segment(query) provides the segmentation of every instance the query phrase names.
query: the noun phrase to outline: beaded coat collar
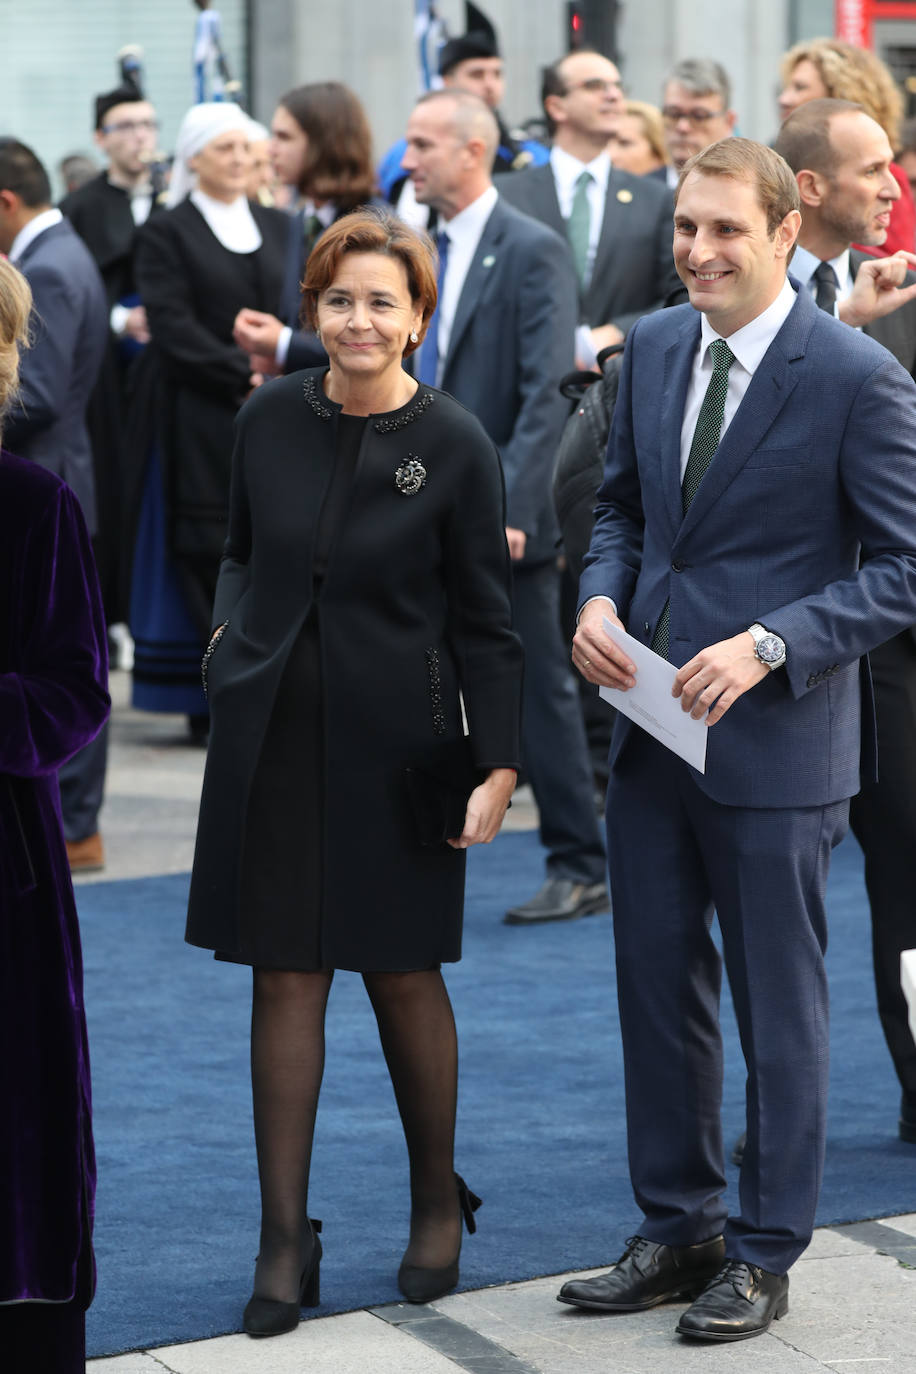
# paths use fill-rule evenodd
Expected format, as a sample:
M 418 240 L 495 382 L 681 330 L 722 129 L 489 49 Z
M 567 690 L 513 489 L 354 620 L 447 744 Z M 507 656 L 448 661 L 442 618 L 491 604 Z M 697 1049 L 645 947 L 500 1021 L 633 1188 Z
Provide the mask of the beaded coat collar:
M 420 417 L 435 402 L 435 392 L 423 391 L 404 409 L 373 421 L 373 428 L 380 433 L 391 433 L 402 429 Z M 339 409 L 328 402 L 315 377 L 310 375 L 303 381 L 303 397 L 316 415 L 325 420 L 330 420 Z

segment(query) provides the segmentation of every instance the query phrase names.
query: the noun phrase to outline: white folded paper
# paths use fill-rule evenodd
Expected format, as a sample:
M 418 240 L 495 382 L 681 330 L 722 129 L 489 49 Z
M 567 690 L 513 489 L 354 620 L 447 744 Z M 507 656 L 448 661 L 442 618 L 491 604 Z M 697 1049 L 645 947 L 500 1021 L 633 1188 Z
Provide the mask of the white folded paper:
M 704 717 L 696 720 L 682 708 L 682 698 L 674 698 L 670 693 L 678 669 L 604 617 L 603 625 L 606 633 L 622 647 L 636 665 L 636 685 L 627 691 L 601 686 L 601 697 L 700 772 L 705 773 L 708 728 Z
M 915 1042 L 916 1040 L 916 949 L 901 952 L 901 980 L 903 991 L 907 1000 L 909 1013 L 908 1017 L 910 1030 Z

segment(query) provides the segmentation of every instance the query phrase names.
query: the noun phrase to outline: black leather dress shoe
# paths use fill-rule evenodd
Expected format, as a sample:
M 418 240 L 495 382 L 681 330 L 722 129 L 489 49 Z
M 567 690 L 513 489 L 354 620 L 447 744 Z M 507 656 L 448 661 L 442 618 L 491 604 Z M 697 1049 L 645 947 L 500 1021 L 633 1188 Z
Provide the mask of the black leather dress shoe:
M 680 1296 L 692 1297 L 701 1292 L 721 1267 L 724 1256 L 724 1241 L 721 1236 L 690 1246 L 675 1247 L 655 1243 L 643 1237 L 636 1236 L 629 1239 L 624 1254 L 613 1269 L 606 1274 L 584 1280 L 572 1280 L 564 1284 L 558 1296 L 558 1301 L 589 1309 L 616 1312 L 640 1311 Z
M 765 1333 L 774 1319 L 780 1319 L 788 1313 L 788 1275 L 773 1273 L 741 1261 L 727 1260 L 720 1271 L 681 1317 L 676 1329 L 682 1335 L 701 1339 L 724 1342 L 745 1339 Z
M 916 1095 L 903 1092 L 901 1099 L 900 1111 L 898 1127 L 900 1139 L 908 1143 L 916 1143 Z
M 547 921 L 570 920 L 587 914 L 610 910 L 608 891 L 604 883 L 585 884 L 562 878 L 548 878 L 538 893 L 528 901 L 507 911 L 504 921 L 509 924 L 530 924 Z

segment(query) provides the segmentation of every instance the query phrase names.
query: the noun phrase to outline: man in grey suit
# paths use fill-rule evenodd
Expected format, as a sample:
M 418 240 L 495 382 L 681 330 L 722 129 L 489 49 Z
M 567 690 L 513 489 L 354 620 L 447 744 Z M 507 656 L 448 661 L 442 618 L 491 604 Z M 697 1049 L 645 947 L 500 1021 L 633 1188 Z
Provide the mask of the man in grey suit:
M 498 140 L 498 123 L 484 102 L 471 93 L 451 89 L 432 93 L 420 99 L 409 120 L 403 165 L 413 181 L 417 201 L 438 211 L 440 263 L 439 304 L 419 355 L 417 376 L 453 394 L 476 415 L 500 451 L 507 489 L 508 542 L 513 564 L 513 618 L 526 652 L 526 676 L 522 725 L 522 756 L 540 812 L 542 840 L 548 850 L 546 882 L 533 899 L 509 910 L 506 921 L 517 924 L 572 918 L 606 908 L 604 848 L 595 809 L 584 728 L 560 630 L 555 526 L 550 491 L 553 460 L 568 408 L 556 385 L 572 364 L 576 290 L 564 247 L 553 232 L 505 204 L 494 188 L 490 172 Z
M 594 366 L 599 350 L 621 342 L 640 315 L 663 306 L 672 292 L 684 299 L 671 256 L 671 195 L 665 186 L 655 179 L 635 176 L 613 168 L 606 148 L 624 106 L 617 66 L 596 52 L 580 51 L 569 54 L 546 69 L 541 98 L 553 139 L 549 164 L 497 179 L 499 194 L 521 210 L 554 228 L 564 239 L 579 282 L 579 326 L 576 336 L 577 361 L 584 367 Z
M 108 307 L 102 279 L 90 252 L 59 210 L 51 208 L 51 191 L 46 171 L 31 149 L 12 138 L 1 138 L 0 143 L 0 247 L 30 282 L 34 304 L 30 327 L 32 345 L 22 358 L 18 399 L 4 422 L 3 442 L 9 450 L 48 468 L 67 481 L 80 501 L 91 535 L 97 531 L 93 460 L 86 424 L 86 410 L 108 339 Z M 73 869 L 91 870 L 103 867 L 103 851 L 97 823 L 104 787 L 108 727 L 60 770 L 61 801 L 68 852 Z
M 802 226 L 791 272 L 825 309 L 881 342 L 912 375 L 916 375 L 916 277 L 907 269 L 916 266 L 916 255 L 900 252 L 888 258 L 871 258 L 849 246 L 853 243 L 877 247 L 885 242 L 890 212 L 901 191 L 889 169 L 893 153 L 883 129 L 856 103 L 820 98 L 803 104 L 784 122 L 775 146 L 796 174 L 801 200 Z M 912 626 L 870 652 L 878 731 L 878 778 L 864 786 L 851 804 L 851 825 L 865 853 L 865 876 L 871 911 L 874 973 L 879 1015 L 902 1092 L 898 1126 L 899 1138 L 916 1145 L 916 1045 L 909 1030 L 907 1005 L 900 983 L 900 953 L 916 943 L 916 640 Z

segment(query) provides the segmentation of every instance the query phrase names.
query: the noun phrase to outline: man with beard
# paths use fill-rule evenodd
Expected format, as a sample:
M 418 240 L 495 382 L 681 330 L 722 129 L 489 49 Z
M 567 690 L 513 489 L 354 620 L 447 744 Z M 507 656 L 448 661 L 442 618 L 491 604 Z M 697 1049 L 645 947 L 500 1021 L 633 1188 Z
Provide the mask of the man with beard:
M 901 192 L 889 168 L 893 152 L 883 129 L 855 102 L 819 98 L 802 104 L 785 122 L 775 145 L 797 176 L 803 220 L 791 273 L 812 293 L 818 305 L 882 343 L 912 375 L 916 375 L 916 277 L 907 268 L 916 267 L 916 256 L 903 252 L 876 260 L 850 248 L 851 242 L 878 247 L 885 242 L 892 208 Z M 900 983 L 900 953 L 916 944 L 916 911 L 913 904 L 916 862 L 916 633 L 908 627 L 870 653 L 878 732 L 878 778 L 851 800 L 851 825 L 865 853 L 865 874 L 872 919 L 874 974 L 881 1023 L 902 1090 L 898 1130 L 901 1139 L 916 1144 L 916 1046 L 909 1031 L 907 1005 Z

